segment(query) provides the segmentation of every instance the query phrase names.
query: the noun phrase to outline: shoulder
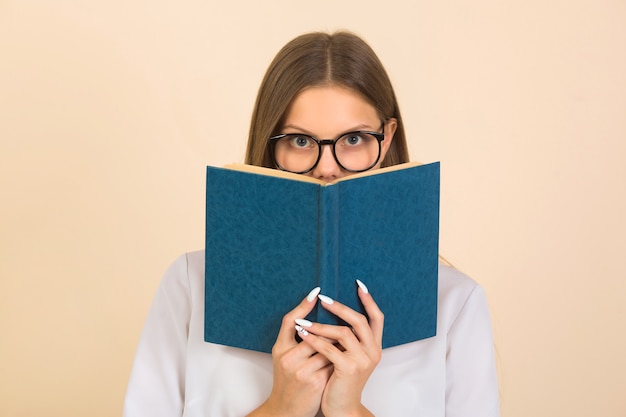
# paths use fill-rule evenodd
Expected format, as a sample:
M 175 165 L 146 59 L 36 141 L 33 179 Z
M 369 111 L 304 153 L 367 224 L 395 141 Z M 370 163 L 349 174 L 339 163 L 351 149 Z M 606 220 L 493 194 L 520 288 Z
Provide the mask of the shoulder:
M 204 270 L 204 261 L 205 257 L 204 250 L 199 250 L 197 251 L 187 252 L 180 255 L 173 261 L 168 269 L 168 271 L 172 270 L 174 272 L 189 272 L 187 271 L 190 267 L 193 271 L 194 270 L 201 266 Z
M 448 296 L 462 296 L 462 294 L 468 294 L 475 290 L 479 286 L 477 282 L 464 273 L 455 268 L 441 264 L 439 266 L 439 293 Z
M 439 301 L 439 318 L 444 321 L 445 325 L 448 329 L 453 325 L 461 313 L 470 308 L 486 308 L 487 304 L 485 294 L 483 289 L 477 282 L 467 275 L 455 268 L 444 265 L 439 265 L 439 287 L 438 291 Z
M 196 275 L 204 276 L 205 264 L 205 250 L 197 250 L 199 251 L 188 252 L 181 256 L 185 258 L 188 271 L 189 276 Z
M 195 251 L 181 254 L 169 265 L 162 278 L 159 291 L 171 294 L 177 294 L 189 297 L 197 290 L 199 286 L 203 286 L 204 278 L 204 251 Z

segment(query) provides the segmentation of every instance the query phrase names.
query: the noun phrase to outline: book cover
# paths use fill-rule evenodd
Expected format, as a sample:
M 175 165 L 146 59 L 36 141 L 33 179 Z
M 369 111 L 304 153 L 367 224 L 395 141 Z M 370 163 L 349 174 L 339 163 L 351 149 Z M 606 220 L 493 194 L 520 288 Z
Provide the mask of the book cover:
M 439 162 L 423 165 L 409 163 L 350 176 L 328 185 L 308 177 L 265 168 L 237 165 L 223 168 L 207 167 L 206 190 L 205 341 L 270 353 L 280 328 L 282 317 L 302 300 L 313 287 L 320 286 L 322 293 L 365 314 L 358 297 L 355 279 L 363 281 L 385 315 L 383 349 L 434 336 L 436 331 L 439 227 Z M 307 318 L 312 321 L 334 324 L 345 324 L 318 305 Z

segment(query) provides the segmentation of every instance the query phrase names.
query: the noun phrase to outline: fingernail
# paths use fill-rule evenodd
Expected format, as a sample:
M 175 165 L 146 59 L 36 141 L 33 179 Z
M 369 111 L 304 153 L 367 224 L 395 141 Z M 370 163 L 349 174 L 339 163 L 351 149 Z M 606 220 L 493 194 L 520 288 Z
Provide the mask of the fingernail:
M 302 327 L 298 325 L 296 325 L 295 328 L 299 334 L 300 333 L 302 336 L 306 336 L 310 333 L 307 330 Z
M 329 305 L 334 303 L 334 300 L 327 296 L 320 294 L 319 293 L 318 297 L 322 302 Z
M 312 326 L 312 322 L 309 321 L 305 319 L 295 319 L 295 323 L 302 327 L 306 327 L 307 328 Z
M 310 302 L 314 300 L 318 295 L 319 294 L 321 289 L 320 287 L 317 287 L 310 291 L 310 292 L 307 296 L 307 301 Z
M 356 282 L 360 289 L 366 294 L 369 292 L 367 286 L 362 282 L 358 279 L 356 279 Z

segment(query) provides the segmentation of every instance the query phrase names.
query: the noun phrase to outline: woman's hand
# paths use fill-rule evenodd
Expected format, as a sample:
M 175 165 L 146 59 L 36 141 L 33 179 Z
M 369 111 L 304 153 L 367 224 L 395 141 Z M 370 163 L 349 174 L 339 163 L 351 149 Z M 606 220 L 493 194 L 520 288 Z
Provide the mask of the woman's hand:
M 333 371 L 332 365 L 328 359 L 322 355 L 317 354 L 314 348 L 306 343 L 299 343 L 295 340 L 294 329 L 295 320 L 306 316 L 315 306 L 320 288 L 316 288 L 295 308 L 284 316 L 277 340 L 272 349 L 273 365 L 273 387 L 269 398 L 258 408 L 248 416 L 297 417 L 312 417 L 318 413 L 325 388 Z
M 372 414 L 361 404 L 361 397 L 362 391 L 368 379 L 380 360 L 382 353 L 382 338 L 384 323 L 384 316 L 363 284 L 358 280 L 359 286 L 358 294 L 369 317 L 369 323 L 365 316 L 344 305 L 320 295 L 323 307 L 348 323 L 352 327 L 326 325 L 298 320 L 298 330 L 304 342 L 300 345 L 306 345 L 319 354 L 312 357 L 323 357 L 332 363 L 334 369 L 323 392 L 321 406 L 322 411 L 326 417 L 341 416 L 364 416 Z

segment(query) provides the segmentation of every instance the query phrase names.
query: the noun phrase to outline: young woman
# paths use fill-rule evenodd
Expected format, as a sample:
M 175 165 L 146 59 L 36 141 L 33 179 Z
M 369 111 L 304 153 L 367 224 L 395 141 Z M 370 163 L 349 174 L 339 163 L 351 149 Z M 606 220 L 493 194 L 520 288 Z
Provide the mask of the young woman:
M 128 387 L 124 411 L 126 417 L 145 416 L 311 416 L 499 416 L 499 405 L 491 324 L 484 292 L 473 280 L 450 267 L 440 265 L 437 333 L 435 337 L 381 350 L 384 316 L 363 282 L 357 291 L 370 319 L 314 290 L 297 306 L 285 315 L 271 355 L 204 342 L 204 252 L 183 254 L 166 272 L 145 324 Z M 251 122 L 246 163 L 310 175 L 328 182 L 353 173 L 409 161 L 403 124 L 393 89 L 383 66 L 368 45 L 358 37 L 346 32 L 305 34 L 289 42 L 274 58 L 261 85 Z M 351 327 L 324 325 L 303 320 L 319 299 L 325 308 L 343 319 Z M 297 344 L 294 335 L 297 330 L 303 342 Z

